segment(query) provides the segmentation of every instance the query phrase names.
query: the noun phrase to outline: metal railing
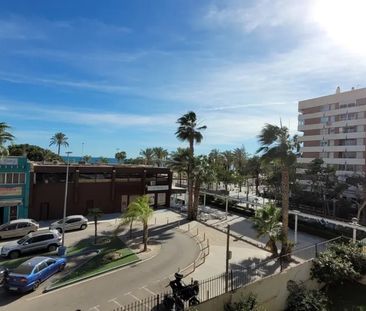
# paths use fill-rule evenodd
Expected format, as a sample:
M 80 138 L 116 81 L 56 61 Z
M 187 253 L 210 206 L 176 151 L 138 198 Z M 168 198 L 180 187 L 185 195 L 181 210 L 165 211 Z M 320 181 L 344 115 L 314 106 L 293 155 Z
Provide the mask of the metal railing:
M 288 267 L 295 266 L 316 257 L 321 253 L 327 250 L 332 244 L 349 241 L 349 239 L 343 237 L 339 237 L 303 248 L 293 250 L 290 254 L 258 260 L 252 259 L 252 263 L 231 263 L 228 274 L 224 273 L 214 276 L 199 282 L 199 292 L 197 297 L 201 303 L 210 299 L 226 293 L 226 281 L 228 278 L 228 291 L 232 291 L 249 284 L 264 277 L 280 273 Z M 173 293 L 170 289 L 157 295 L 148 297 L 139 301 L 120 307 L 113 309 L 113 311 L 136 311 L 159 310 L 164 310 L 163 299 Z M 184 302 L 184 306 L 188 308 L 188 302 Z M 288 260 L 290 255 L 292 259 Z M 193 279 L 190 281 L 193 283 Z

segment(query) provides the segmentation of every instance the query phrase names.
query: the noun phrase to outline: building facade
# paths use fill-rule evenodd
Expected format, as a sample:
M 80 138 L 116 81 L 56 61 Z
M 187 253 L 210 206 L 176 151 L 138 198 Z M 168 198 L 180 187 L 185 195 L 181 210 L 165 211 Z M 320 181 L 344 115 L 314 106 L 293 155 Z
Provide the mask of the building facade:
M 298 158 L 298 163 L 306 165 L 316 158 L 323 159 L 325 164 L 334 166 L 338 176 L 344 176 L 358 174 L 365 174 L 366 144 L 366 88 L 358 89 L 342 92 L 338 87 L 335 94 L 307 100 L 299 101 L 299 118 L 298 130 L 303 132 L 303 136 L 299 137 L 299 141 L 303 143 L 301 150 L 301 158 Z
M 105 213 L 119 213 L 124 211 L 130 203 L 138 196 L 146 194 L 151 197 L 151 205 L 155 207 L 168 207 L 170 203 L 172 176 L 171 171 L 166 168 L 134 166 L 86 165 L 76 165 L 72 164 L 69 168 L 69 180 L 67 202 L 67 215 L 78 214 L 86 215 L 90 208 L 98 207 Z M 34 164 L 31 174 L 30 195 L 30 203 L 29 216 L 37 220 L 41 220 L 62 218 L 63 212 L 65 190 L 66 174 L 66 165 L 46 165 Z
M 28 218 L 29 198 L 30 172 L 31 166 L 26 157 L 4 157 L 0 159 L 0 224 L 20 218 Z

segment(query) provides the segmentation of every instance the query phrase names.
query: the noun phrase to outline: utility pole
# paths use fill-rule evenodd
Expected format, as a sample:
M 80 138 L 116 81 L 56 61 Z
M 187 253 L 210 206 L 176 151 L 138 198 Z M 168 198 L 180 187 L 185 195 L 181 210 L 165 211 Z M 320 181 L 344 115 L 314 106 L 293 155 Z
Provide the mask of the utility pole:
M 65 189 L 64 204 L 63 213 L 62 232 L 62 251 L 65 252 L 64 242 L 65 226 L 66 211 L 67 205 L 68 186 L 69 174 L 69 155 L 73 152 L 69 151 L 67 153 L 66 151 L 67 157 L 66 176 Z
M 230 225 L 228 225 L 227 228 L 227 234 L 226 251 L 226 262 L 225 285 L 225 292 L 228 292 L 229 286 L 229 261 L 231 258 L 231 253 L 229 249 L 230 235 Z

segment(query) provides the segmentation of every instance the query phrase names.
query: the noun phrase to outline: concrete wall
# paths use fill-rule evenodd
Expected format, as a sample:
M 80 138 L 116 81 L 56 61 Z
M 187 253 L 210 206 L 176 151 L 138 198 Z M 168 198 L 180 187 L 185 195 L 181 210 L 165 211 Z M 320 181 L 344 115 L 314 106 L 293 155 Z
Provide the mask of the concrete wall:
M 250 293 L 257 295 L 257 298 L 260 305 L 269 311 L 281 311 L 285 309 L 286 305 L 286 300 L 289 293 L 287 289 L 287 283 L 290 279 L 298 283 L 303 282 L 308 289 L 319 289 L 320 285 L 316 281 L 310 280 L 310 270 L 312 265 L 312 261 L 307 261 L 307 262 L 292 268 L 287 269 L 281 273 L 267 277 L 252 283 L 231 293 L 225 294 L 209 300 L 195 307 L 200 311 L 207 311 L 224 310 L 224 305 L 230 301 L 235 302 L 240 300 L 242 296 L 246 296 Z

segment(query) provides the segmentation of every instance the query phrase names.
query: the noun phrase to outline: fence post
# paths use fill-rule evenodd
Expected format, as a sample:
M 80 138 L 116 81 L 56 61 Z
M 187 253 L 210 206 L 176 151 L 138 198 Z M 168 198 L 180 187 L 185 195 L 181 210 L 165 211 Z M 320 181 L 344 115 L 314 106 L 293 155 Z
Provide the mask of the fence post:
M 206 293 L 206 300 L 209 300 L 209 290 L 207 290 Z
M 197 237 L 199 234 L 199 230 L 197 226 L 197 235 L 196 233 Z
M 190 230 L 190 224 L 188 224 L 188 233 Z
M 157 310 L 159 310 L 160 304 L 160 298 L 159 300 L 160 297 L 158 293 L 157 298 Z
M 207 240 L 206 239 L 206 233 L 204 231 L 204 237 L 203 241 Z
M 233 291 L 233 272 L 231 268 L 230 272 L 231 282 L 231 291 Z
M 318 243 L 315 243 L 315 256 L 317 259 L 318 255 Z
M 157 222 L 156 216 L 155 219 L 155 226 Z
M 167 216 L 167 225 L 169 222 L 169 218 Z

